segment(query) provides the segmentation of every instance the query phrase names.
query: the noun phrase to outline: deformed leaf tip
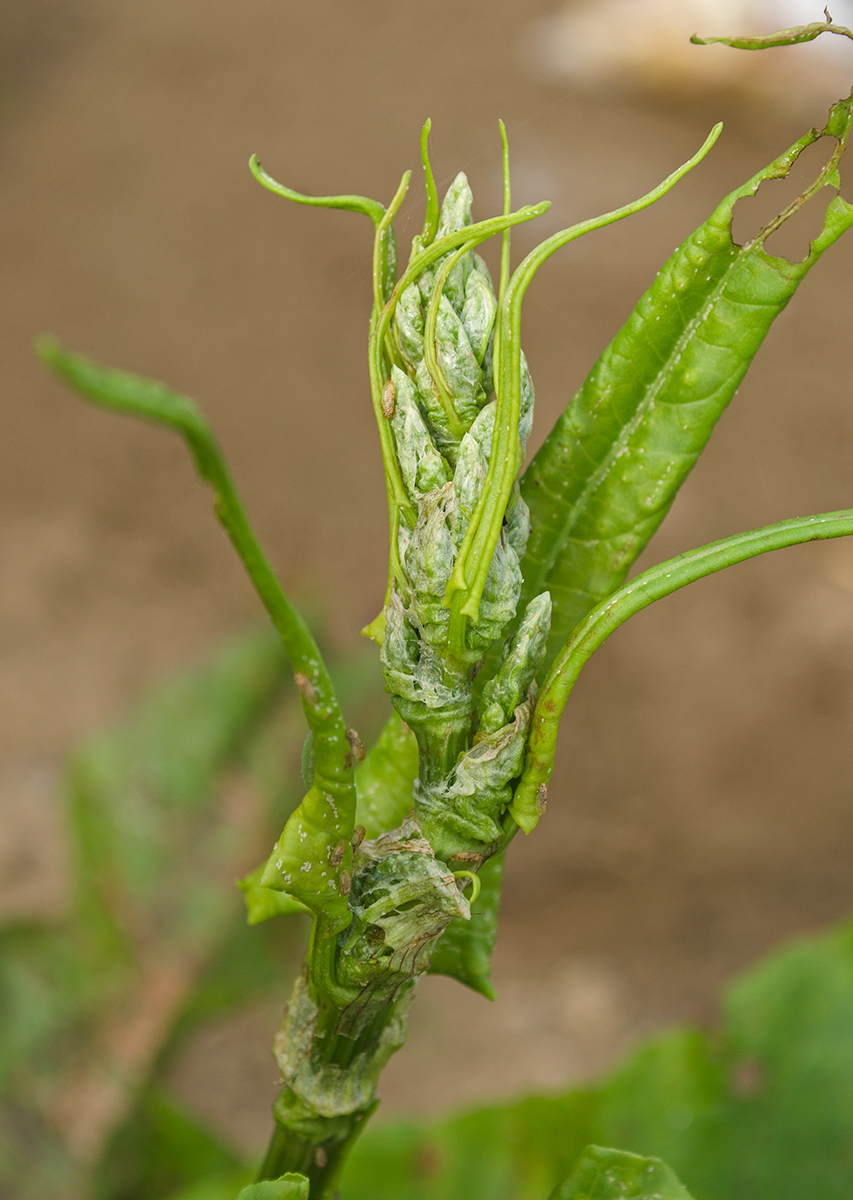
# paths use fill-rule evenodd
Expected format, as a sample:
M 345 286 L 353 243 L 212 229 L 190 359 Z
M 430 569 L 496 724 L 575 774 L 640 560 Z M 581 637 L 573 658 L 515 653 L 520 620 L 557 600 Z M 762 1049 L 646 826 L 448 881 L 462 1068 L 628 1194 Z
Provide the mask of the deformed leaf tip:
M 63 349 L 60 342 L 52 335 L 44 334 L 39 336 L 35 339 L 34 348 L 36 354 L 39 359 L 47 364 L 52 364 L 62 355 Z

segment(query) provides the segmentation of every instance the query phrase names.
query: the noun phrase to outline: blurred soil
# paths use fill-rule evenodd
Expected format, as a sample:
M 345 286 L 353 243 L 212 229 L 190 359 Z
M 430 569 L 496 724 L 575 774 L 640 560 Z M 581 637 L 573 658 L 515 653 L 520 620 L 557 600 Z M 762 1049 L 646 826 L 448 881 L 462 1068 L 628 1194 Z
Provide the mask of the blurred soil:
M 94 0 L 0 2 L 0 228 L 3 439 L 0 450 L 0 866 L 5 912 L 49 915 L 63 906 L 63 844 L 55 780 L 69 747 L 121 712 L 161 672 L 192 660 L 261 613 L 176 439 L 83 406 L 34 364 L 30 342 L 45 329 L 94 357 L 162 379 L 200 400 L 221 437 L 262 537 L 292 590 L 323 600 L 333 647 L 347 648 L 381 604 L 386 536 L 383 490 L 364 359 L 370 288 L 370 230 L 360 216 L 290 207 L 253 184 L 245 160 L 256 150 L 272 173 L 303 191 L 392 195 L 403 168 L 417 166 L 417 132 L 428 114 L 439 181 L 467 170 L 481 216 L 500 205 L 498 116 L 509 126 L 517 202 L 554 201 L 535 237 L 644 192 L 692 152 L 720 116 L 727 126 L 713 154 L 655 209 L 566 249 L 543 269 L 525 304 L 525 345 L 537 387 L 540 440 L 668 253 L 725 195 L 816 122 L 835 97 L 800 115 L 726 94 L 609 96 L 548 84 L 522 49 L 529 23 L 554 8 L 544 0 L 456 1 L 149 0 L 143 5 Z M 783 939 L 821 927 L 853 910 L 853 545 L 842 540 L 769 556 L 705 581 L 634 618 L 589 665 L 571 701 L 548 813 L 539 831 L 512 846 L 495 968 L 500 1000 L 493 1006 L 444 980 L 427 980 L 414 1010 L 411 1039 L 386 1072 L 383 1112 L 428 1111 L 589 1077 L 646 1032 L 675 1021 L 712 1020 L 723 981 Z M 643 564 L 747 527 L 853 504 L 850 328 L 853 237 L 819 264 L 779 322 Z M 266 1049 L 277 1014 L 267 1006 L 206 1030 L 174 1067 L 174 1086 L 242 1146 L 263 1141 L 275 1075 Z M 416 186 L 397 225 L 402 243 L 417 229 L 423 206 Z M 532 244 L 529 226 L 516 237 L 518 255 Z

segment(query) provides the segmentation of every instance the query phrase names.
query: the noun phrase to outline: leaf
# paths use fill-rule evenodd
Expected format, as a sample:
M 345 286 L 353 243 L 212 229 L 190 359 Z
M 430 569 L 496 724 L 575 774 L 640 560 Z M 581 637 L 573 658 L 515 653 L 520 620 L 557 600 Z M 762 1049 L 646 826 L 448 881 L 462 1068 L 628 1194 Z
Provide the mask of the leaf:
M 58 1035 L 76 1015 L 80 994 L 84 987 L 81 964 L 75 962 L 67 937 L 52 929 L 15 926 L 0 930 L 0 1097 L 8 1094 L 16 1085 L 18 1075 L 35 1054 L 44 1053 Z
M 340 1187 L 342 1200 L 540 1200 L 571 1174 L 589 1143 L 619 1147 L 637 1155 L 665 1160 L 694 1196 L 707 1200 L 813 1200 L 849 1200 L 853 1177 L 853 920 L 828 934 L 798 942 L 770 956 L 733 985 L 723 1001 L 724 1025 L 712 1034 L 684 1028 L 654 1037 L 600 1083 L 554 1096 L 532 1098 L 420 1124 L 398 1121 L 368 1130 L 354 1150 Z M 557 1191 L 557 1197 L 585 1194 Z
M 298 913 L 311 913 L 311 909 L 291 895 L 262 886 L 260 881 L 266 867 L 264 863 L 238 882 L 238 886 L 244 893 L 249 925 L 254 926 L 277 916 L 286 916 Z
M 277 182 L 265 170 L 254 153 L 249 160 L 250 170 L 257 181 L 270 191 L 292 201 L 310 206 L 342 209 L 355 212 L 361 212 L 371 218 L 377 235 L 374 264 L 376 303 L 387 301 L 396 279 L 397 253 L 393 228 L 386 216 L 386 210 L 382 204 L 369 198 L 356 195 L 343 195 L 316 197 L 304 195 Z
M 497 1105 L 431 1122 L 394 1121 L 368 1128 L 354 1148 L 346 1167 L 341 1186 L 341 1200 L 543 1200 L 551 1194 L 556 1181 L 565 1177 L 591 1139 L 592 1127 L 589 1118 L 594 1101 L 585 1093 L 575 1092 L 564 1097 L 530 1098 L 508 1105 Z
M 309 1184 L 306 1176 L 289 1173 L 274 1181 L 267 1181 L 251 1185 L 240 1192 L 237 1200 L 308 1200 L 309 1192 Z
M 661 1159 L 638 1156 L 624 1151 L 588 1146 L 569 1178 L 554 1190 L 551 1200 L 692 1200 L 670 1168 Z
M 121 727 L 95 739 L 76 755 L 67 779 L 76 891 L 72 916 L 56 929 L 7 928 L 0 936 L 0 1191 L 31 1200 L 85 1192 L 103 1149 L 118 1125 L 143 1127 L 149 1118 L 135 1105 L 182 1012 L 192 1009 L 191 994 L 204 998 L 197 1015 L 220 1005 L 226 992 L 212 968 L 226 946 L 231 970 L 241 970 L 237 988 L 284 982 L 265 932 L 255 933 L 250 954 L 233 935 L 241 923 L 233 880 L 238 864 L 270 820 L 264 802 L 233 776 L 233 768 L 259 739 L 289 674 L 279 639 L 270 630 L 241 637 L 201 665 L 159 686 Z M 278 816 L 279 795 L 262 793 Z M 285 728 L 276 721 L 280 752 Z
M 224 888 L 239 850 L 240 828 L 233 825 L 226 841 L 219 811 L 222 772 L 272 705 L 287 679 L 286 661 L 275 636 L 254 633 L 229 646 L 208 663 L 161 686 L 122 728 L 97 740 L 76 755 L 69 773 L 71 823 L 76 846 L 76 872 L 81 916 L 90 930 L 92 952 L 99 942 L 107 962 L 121 945 L 134 946 L 156 929 L 161 946 L 164 938 L 194 957 L 206 938 L 220 935 L 220 913 L 233 904 Z M 251 837 L 254 820 L 246 808 L 242 838 Z
M 380 202 L 357 195 L 342 195 L 315 197 L 299 193 L 277 182 L 263 168 L 257 156 L 253 154 L 249 161 L 250 170 L 258 182 L 274 193 L 301 204 L 330 208 L 338 208 L 356 212 L 361 212 L 370 217 L 375 227 L 380 224 L 385 214 L 385 208 Z
M 288 821 L 260 875 L 259 882 L 262 889 L 280 890 L 294 897 L 314 913 L 324 914 L 330 931 L 346 928 L 351 919 L 347 898 L 351 879 L 354 812 L 337 804 L 335 797 L 315 782 Z
M 478 872 L 481 886 L 477 900 L 471 903 L 471 920 L 458 919 L 451 922 L 433 950 L 430 973 L 448 976 L 457 980 L 490 1000 L 496 1000 L 496 993 L 490 981 L 491 958 L 497 933 L 497 919 L 505 857 L 502 852 L 487 860 Z
M 326 664 L 306 623 L 288 599 L 249 524 L 218 443 L 195 403 L 160 384 L 128 373 L 106 368 L 80 355 L 70 353 L 52 338 L 44 337 L 36 344 L 39 357 L 65 382 L 92 403 L 161 423 L 185 436 L 200 476 L 212 486 L 216 497 L 215 510 L 270 617 L 287 652 L 302 699 L 303 709 L 314 740 L 316 796 L 329 796 L 338 816 L 331 822 L 324 822 L 323 800 L 317 806 L 310 790 L 305 815 L 328 838 L 337 839 L 339 825 L 348 828 L 351 837 L 354 822 L 355 792 L 351 757 L 346 738 L 347 730 Z M 340 920 L 339 906 L 332 905 Z
M 212 1174 L 181 1188 L 177 1192 L 169 1193 L 168 1200 L 233 1200 L 240 1190 L 252 1180 L 256 1171 L 247 1167 L 234 1171 Z
M 536 703 L 523 773 L 509 808 L 514 820 L 528 834 L 537 824 L 553 766 L 560 721 L 568 699 L 584 665 L 609 636 L 630 617 L 656 601 L 703 577 L 771 551 L 805 543 L 853 534 L 853 510 L 843 510 L 782 522 L 733 536 L 684 553 L 648 569 L 611 594 L 578 623 L 572 635 L 551 664 Z
M 131 1120 L 125 1123 L 113 1137 L 99 1171 L 94 1200 L 106 1200 L 129 1195 L 147 1198 L 162 1197 L 207 1176 L 237 1171 L 241 1165 L 237 1156 L 187 1114 L 157 1085 L 146 1088 Z
M 834 105 L 824 131 L 813 130 L 724 201 L 669 259 L 537 453 L 522 480 L 522 493 L 531 511 L 532 532 L 522 567 L 525 582 L 519 607 L 547 588 L 555 601 L 549 659 L 584 615 L 622 583 L 631 565 L 663 519 L 772 324 L 823 252 L 853 223 L 853 208 L 837 194 L 828 205 L 823 229 L 800 264 L 767 255 L 762 242 L 779 224 L 771 222 L 754 240 L 741 247 L 732 243 L 732 211 L 738 199 L 754 194 L 763 180 L 784 176 L 803 149 L 825 135 L 840 139 L 832 158 L 812 186 L 782 216 L 786 218 L 823 185 L 840 186 L 837 165 L 853 120 L 853 98 Z
M 367 838 L 374 838 L 399 826 L 414 805 L 412 789 L 418 774 L 418 746 L 413 733 L 395 712 L 389 719 L 376 742 L 356 771 L 356 787 L 357 797 L 356 822 L 364 827 Z
M 521 306 L 526 290 L 542 263 L 556 251 L 577 238 L 634 214 L 656 202 L 704 158 L 718 138 L 723 124 L 717 123 L 698 152 L 643 197 L 620 208 L 574 225 L 551 236 L 529 253 L 514 273 L 504 293 L 502 271 L 501 298 L 495 328 L 495 372 L 496 414 L 487 474 L 457 557 L 445 599 L 452 611 L 457 610 L 477 620 L 479 605 L 509 499 L 523 456 L 519 435 L 520 407 L 522 387 L 522 355 L 520 345 Z M 460 608 L 460 598 L 456 593 L 461 590 L 466 594 Z

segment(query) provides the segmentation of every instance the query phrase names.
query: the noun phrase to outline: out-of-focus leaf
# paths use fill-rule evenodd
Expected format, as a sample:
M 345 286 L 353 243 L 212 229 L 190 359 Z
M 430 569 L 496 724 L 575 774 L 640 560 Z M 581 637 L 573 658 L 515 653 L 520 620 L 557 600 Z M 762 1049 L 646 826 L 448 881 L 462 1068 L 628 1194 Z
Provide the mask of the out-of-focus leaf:
M 253 820 L 250 798 L 238 793 L 222 796 L 222 773 L 261 718 L 267 714 L 286 676 L 286 658 L 273 634 L 252 634 L 229 647 L 211 662 L 159 689 L 122 731 L 102 738 L 77 755 L 70 774 L 72 826 L 77 850 L 76 874 L 81 911 L 93 938 L 102 938 L 109 958 L 119 944 L 136 945 L 143 938 L 167 939 L 177 949 L 195 951 L 198 940 L 219 929 L 223 871 L 233 871 L 236 840 L 251 837 Z
M 836 163 L 849 133 L 853 98 L 834 105 L 824 131 L 813 130 L 724 201 L 669 259 L 539 450 L 522 479 L 522 493 L 530 509 L 532 531 L 522 566 L 524 585 L 518 609 L 547 588 L 554 604 L 548 662 L 580 619 L 624 581 L 630 567 L 665 516 L 772 324 L 823 252 L 853 223 L 853 208 L 837 195 L 829 202 L 823 227 L 803 262 L 795 263 L 766 254 L 762 243 L 776 225 L 769 225 L 743 247 L 734 244 L 731 234 L 732 209 L 740 198 L 753 195 L 763 180 L 782 177 L 805 147 L 825 135 L 839 138 L 837 154 L 816 180 L 814 192 L 824 185 L 840 187 Z M 792 211 L 807 199 L 808 191 L 792 207 Z
M 305 923 L 274 922 L 257 929 L 247 929 L 234 881 L 249 854 L 260 854 L 299 799 L 298 754 L 305 722 L 296 699 L 279 704 L 276 696 L 289 675 L 279 640 L 270 632 L 242 637 L 203 665 L 159 687 L 119 729 L 101 736 L 75 757 L 70 786 L 77 880 L 74 912 L 57 929 L 11 928 L 0 932 L 0 1194 L 23 1200 L 89 1197 L 94 1187 L 103 1200 L 161 1200 L 165 1188 L 193 1189 L 200 1174 L 220 1181 L 229 1200 L 252 1178 L 252 1171 L 216 1168 L 213 1159 L 190 1154 L 177 1182 L 159 1184 L 152 1175 L 133 1179 L 142 1151 L 118 1154 L 126 1169 L 117 1172 L 114 1136 L 137 1149 L 153 1137 L 148 1078 L 154 1078 L 195 1026 L 272 990 L 286 995 Z M 336 665 L 335 684 L 368 724 L 375 719 L 365 708 L 368 655 L 361 654 Z M 157 1127 L 180 1143 L 184 1126 L 176 1120 Z M 203 1132 L 188 1122 L 188 1141 L 198 1146 Z M 101 1175 L 97 1159 L 111 1145 Z
M 341 1189 L 342 1200 L 541 1200 L 570 1175 L 586 1145 L 607 1145 L 666 1161 L 691 1194 L 704 1200 L 804 1200 L 848 1200 L 853 1193 L 853 922 L 827 935 L 800 942 L 773 955 L 733 985 L 724 1001 L 724 1029 L 712 1036 L 697 1030 L 676 1030 L 642 1046 L 601 1085 L 423 1124 L 393 1123 L 367 1130 L 353 1152 Z
M 0 931 L 0 1196 L 14 1196 L 16 1200 L 43 1200 L 55 1196 L 72 1195 L 79 1170 L 50 1118 L 50 1094 L 62 1069 L 56 1065 L 69 1059 L 77 1037 L 85 1038 L 87 1031 L 81 1015 L 81 1000 L 87 989 L 84 967 L 69 940 L 58 930 L 17 926 Z
M 594 1146 L 588 1146 L 570 1177 L 554 1190 L 551 1200 L 692 1200 L 671 1169 L 661 1159 L 639 1156 L 626 1152 Z
M 595 1138 L 664 1157 L 693 1192 L 706 1200 L 725 1200 L 737 1194 L 756 1200 L 797 1200 L 804 1196 L 841 1200 L 853 1192 L 853 925 L 849 922 L 830 935 L 798 943 L 775 955 L 737 982 L 724 1000 L 725 1030 L 720 1042 L 701 1034 L 668 1036 L 650 1045 L 610 1081 L 602 1096 L 601 1120 L 606 1132 Z
M 438 942 L 432 956 L 430 973 L 444 975 L 454 978 L 490 1000 L 497 998 L 490 980 L 491 958 L 497 933 L 497 919 L 504 865 L 504 853 L 486 860 L 479 872 L 481 887 L 477 900 L 471 903 L 471 918 L 467 921 L 459 919 L 452 921 Z
M 258 1168 L 244 1168 L 239 1170 L 209 1176 L 169 1195 L 167 1200 L 232 1200 L 254 1177 Z
M 249 927 L 238 907 L 233 923 L 199 977 L 164 1045 L 161 1057 L 168 1058 L 200 1024 L 218 1019 L 262 997 L 285 996 L 298 968 L 309 929 L 301 922 L 272 922 L 257 928 Z
M 15 1080 L 18 1069 L 35 1053 L 51 1044 L 58 1031 L 63 1029 L 74 1011 L 75 1000 L 84 984 L 83 973 L 64 937 L 53 929 L 21 926 L 13 926 L 0 931 L 0 1096 L 6 1094 Z
M 276 1180 L 257 1183 L 244 1188 L 240 1193 L 237 1200 L 308 1200 L 309 1190 L 308 1180 L 302 1175 L 289 1173 Z
M 202 1013 L 218 993 L 213 966 L 240 919 L 240 903 L 233 881 L 259 837 L 269 836 L 269 809 L 280 807 L 280 789 L 266 797 L 276 774 L 268 760 L 256 789 L 232 772 L 241 759 L 254 771 L 255 745 L 287 674 L 281 644 L 271 632 L 241 638 L 206 664 L 156 690 L 132 719 L 78 753 L 70 773 L 70 805 L 77 890 L 69 921 L 54 929 L 6 929 L 0 936 L 0 1190 L 25 1200 L 84 1195 L 102 1150 L 117 1126 L 129 1120 L 136 1094 L 175 1032 L 175 1021 L 196 991 Z M 237 991 L 283 970 L 273 966 L 269 940 L 261 933 L 246 956 L 246 977 Z
M 93 1200 L 138 1200 L 167 1196 L 180 1188 L 206 1177 L 236 1172 L 242 1165 L 236 1155 L 188 1115 L 155 1085 L 145 1090 L 130 1120 L 121 1127 L 112 1138 L 105 1158 L 99 1169 Z
M 340 1189 L 342 1200 L 545 1200 L 559 1180 L 566 1176 L 591 1138 L 591 1119 L 595 1103 L 591 1094 L 576 1092 L 556 1098 L 530 1098 L 508 1106 L 494 1106 L 436 1122 L 396 1122 L 369 1128 L 355 1147 L 346 1168 Z

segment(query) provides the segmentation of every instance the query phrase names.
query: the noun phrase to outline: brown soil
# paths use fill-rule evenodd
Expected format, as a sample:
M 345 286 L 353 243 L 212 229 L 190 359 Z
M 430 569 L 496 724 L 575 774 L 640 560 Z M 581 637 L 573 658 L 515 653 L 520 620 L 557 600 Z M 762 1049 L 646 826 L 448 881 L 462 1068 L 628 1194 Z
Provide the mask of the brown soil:
M 467 170 L 482 214 L 499 205 L 498 115 L 508 122 L 517 201 L 553 200 L 536 236 L 640 194 L 690 154 L 721 115 L 728 125 L 712 156 L 655 209 L 566 250 L 544 268 L 527 301 L 525 344 L 538 390 L 541 437 L 668 253 L 722 196 L 824 116 L 780 114 L 723 96 L 613 99 L 543 85 L 520 51 L 527 22 L 554 7 L 546 0 L 467 2 L 172 0 L 121 6 L 102 0 L 4 0 L 0 3 L 2 262 L 0 289 L 4 422 L 0 459 L 0 866 L 6 912 L 51 912 L 62 904 L 62 836 L 56 820 L 56 773 L 70 746 L 121 711 L 150 679 L 204 651 L 260 611 L 176 439 L 88 408 L 71 398 L 32 361 L 31 338 L 46 329 L 91 355 L 165 380 L 202 401 L 225 445 L 254 520 L 290 588 L 324 598 L 335 646 L 348 646 L 381 603 L 385 546 L 384 498 L 364 360 L 370 265 L 369 227 L 361 217 L 289 207 L 257 188 L 244 165 L 251 151 L 298 189 L 391 197 L 403 168 L 417 165 L 417 131 L 430 114 L 439 181 Z M 849 733 L 853 671 L 853 545 L 841 541 L 774 555 L 708 580 L 633 619 L 589 666 L 571 702 L 549 810 L 540 832 L 512 847 L 495 970 L 500 998 L 494 1007 L 445 981 L 427 980 L 414 1013 L 412 1039 L 386 1073 L 384 1111 L 444 1109 L 463 1101 L 566 1083 L 597 1071 L 642 1033 L 673 1021 L 713 1018 L 719 985 L 778 941 L 837 919 L 853 909 L 853 755 Z M 853 239 L 847 239 L 814 271 L 781 319 L 646 559 L 647 563 L 745 527 L 851 504 L 850 286 Z M 175 1067 L 176 1087 L 243 1146 L 261 1142 L 274 1075 L 265 1050 L 276 1014 L 265 1008 L 208 1030 Z M 403 240 L 418 227 L 417 187 L 398 224 Z

